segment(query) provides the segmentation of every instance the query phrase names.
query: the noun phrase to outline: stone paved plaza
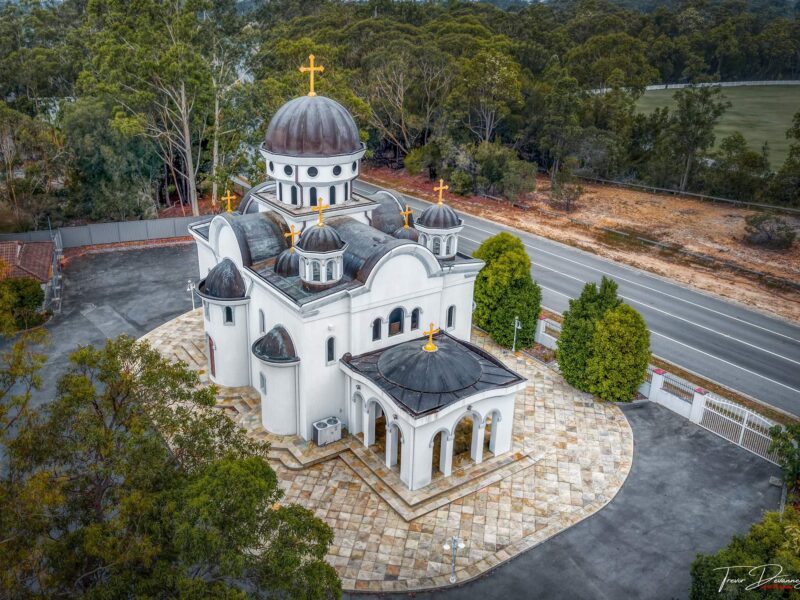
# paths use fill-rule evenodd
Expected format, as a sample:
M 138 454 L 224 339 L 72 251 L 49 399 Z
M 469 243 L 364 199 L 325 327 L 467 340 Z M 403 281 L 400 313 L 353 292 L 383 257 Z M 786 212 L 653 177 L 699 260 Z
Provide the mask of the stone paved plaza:
M 474 332 L 472 341 L 498 357 L 529 380 L 527 389 L 517 395 L 512 453 L 488 459 L 480 465 L 455 468 L 452 478 L 440 478 L 422 490 L 408 492 L 395 471 L 384 467 L 383 457 L 364 447 L 360 440 L 351 436 L 320 449 L 296 436 L 283 437 L 270 435 L 261 428 L 258 395 L 252 388 L 220 388 L 218 405 L 251 434 L 272 444 L 270 460 L 286 493 L 284 502 L 305 505 L 333 528 L 336 538 L 327 558 L 341 576 L 344 589 L 380 592 L 416 590 L 449 585 L 450 553 L 442 548 L 452 535 L 459 535 L 467 546 L 457 555 L 457 576 L 459 583 L 480 575 L 598 511 L 616 495 L 632 467 L 633 439 L 629 424 L 617 406 L 597 402 L 567 385 L 559 375 L 529 358 L 500 349 L 479 332 Z M 208 381 L 201 310 L 196 310 L 174 319 L 143 337 L 170 359 L 181 359 Z

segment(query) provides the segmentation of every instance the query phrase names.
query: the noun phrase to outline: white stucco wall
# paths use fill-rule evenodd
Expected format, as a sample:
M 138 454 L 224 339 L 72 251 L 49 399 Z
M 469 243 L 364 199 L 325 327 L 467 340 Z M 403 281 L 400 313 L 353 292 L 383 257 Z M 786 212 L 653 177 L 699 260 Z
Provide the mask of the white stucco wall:
M 208 373 L 213 381 L 221 385 L 232 387 L 245 386 L 250 384 L 250 369 L 249 346 L 241 342 L 247 339 L 248 319 L 247 301 L 229 302 L 220 302 L 203 298 L 204 303 L 208 304 L 207 315 L 204 305 L 204 316 L 207 335 L 212 338 L 214 345 L 215 374 Z M 226 306 L 230 306 L 233 311 L 234 323 L 229 325 L 224 322 L 224 312 Z

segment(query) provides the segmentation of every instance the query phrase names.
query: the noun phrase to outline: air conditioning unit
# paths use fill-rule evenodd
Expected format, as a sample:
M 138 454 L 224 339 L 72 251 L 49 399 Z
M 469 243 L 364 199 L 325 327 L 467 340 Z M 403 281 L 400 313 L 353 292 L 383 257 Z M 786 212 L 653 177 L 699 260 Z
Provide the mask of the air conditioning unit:
M 342 425 L 340 419 L 334 416 L 313 423 L 313 441 L 319 446 L 323 446 L 341 439 L 342 431 Z

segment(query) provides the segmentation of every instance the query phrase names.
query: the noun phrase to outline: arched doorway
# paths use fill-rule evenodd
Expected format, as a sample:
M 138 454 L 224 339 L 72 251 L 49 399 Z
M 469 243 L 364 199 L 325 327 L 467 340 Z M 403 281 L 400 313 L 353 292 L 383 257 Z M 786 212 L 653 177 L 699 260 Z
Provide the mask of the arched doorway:
M 395 468 L 399 471 L 402 466 L 402 446 L 404 443 L 404 438 L 401 429 L 396 423 L 391 423 L 386 431 L 385 463 L 388 468 Z
M 441 430 L 434 435 L 431 445 L 432 446 L 431 461 L 431 469 L 432 479 L 442 476 L 446 476 L 450 475 L 451 468 L 448 441 L 450 436 L 448 430 Z
M 364 407 L 364 403 L 363 396 L 359 393 L 355 393 L 352 400 L 353 404 L 352 410 L 353 410 L 351 421 L 352 421 L 352 426 L 349 432 L 353 435 L 357 435 L 364 432 L 364 421 L 363 417 Z
M 209 368 L 211 376 L 214 377 L 216 376 L 215 367 L 215 352 L 214 354 L 215 345 L 213 339 L 207 335 L 208 344 L 209 360 Z
M 478 463 L 482 462 L 483 452 L 483 429 L 481 420 L 479 415 L 470 412 L 464 414 L 457 423 L 453 431 L 453 453 L 452 464 L 454 469 L 465 466 L 471 462 Z

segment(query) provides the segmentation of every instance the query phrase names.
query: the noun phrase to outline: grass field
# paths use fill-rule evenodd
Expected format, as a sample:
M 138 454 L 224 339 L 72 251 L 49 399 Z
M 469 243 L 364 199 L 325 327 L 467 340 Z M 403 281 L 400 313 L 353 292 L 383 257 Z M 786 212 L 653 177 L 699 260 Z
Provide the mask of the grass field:
M 764 142 L 768 142 L 770 163 L 773 169 L 777 169 L 785 160 L 789 144 L 784 134 L 791 124 L 793 115 L 800 110 L 800 86 L 748 86 L 723 88 L 723 95 L 732 104 L 721 119 L 716 131 L 717 144 L 723 138 L 735 131 L 740 131 L 752 148 L 759 149 Z M 650 112 L 657 107 L 674 105 L 672 97 L 674 90 L 647 91 L 637 104 L 638 111 Z

